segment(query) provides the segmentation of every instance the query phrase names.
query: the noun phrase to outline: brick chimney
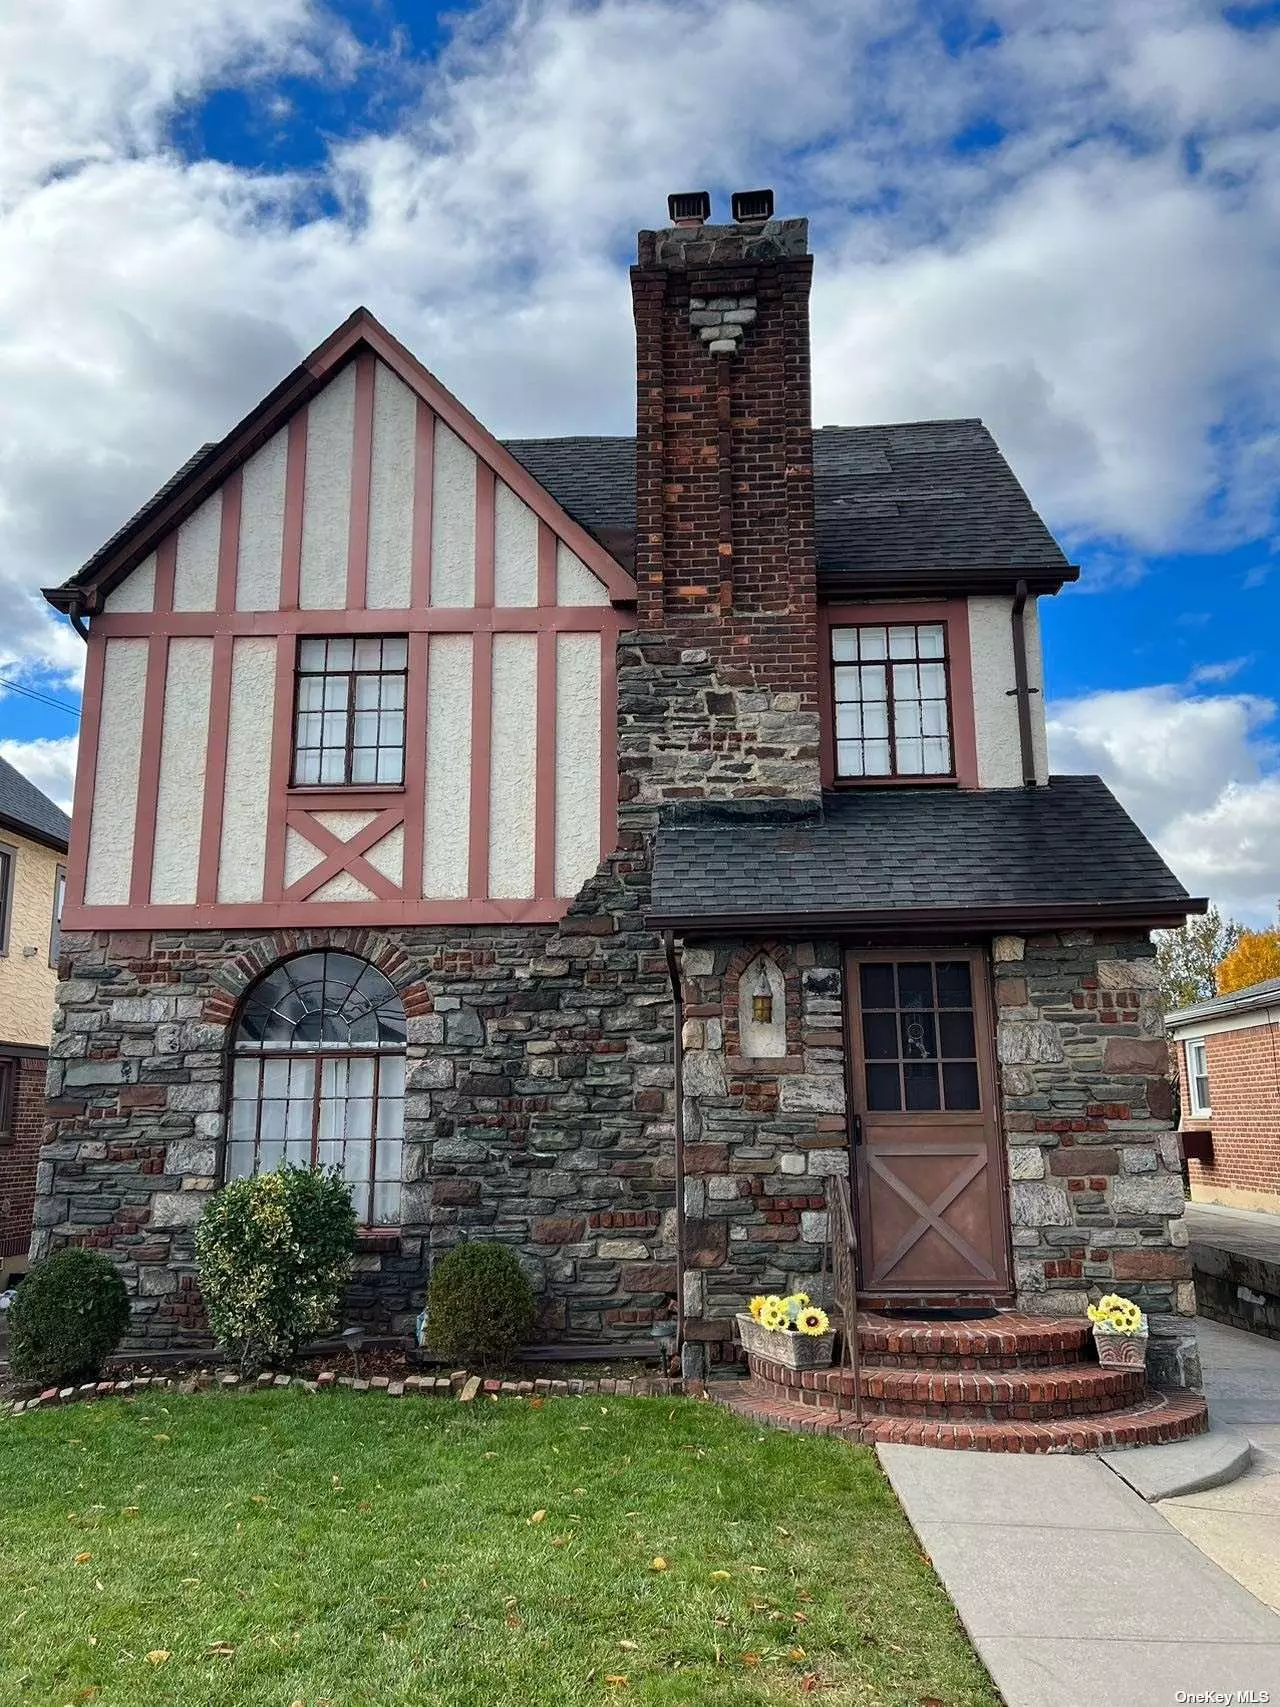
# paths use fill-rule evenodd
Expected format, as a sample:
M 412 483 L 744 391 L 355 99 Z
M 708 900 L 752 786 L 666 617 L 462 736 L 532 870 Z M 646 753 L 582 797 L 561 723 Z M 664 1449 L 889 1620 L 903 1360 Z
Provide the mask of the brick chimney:
M 695 705 L 685 693 L 671 706 L 676 723 L 690 731 L 682 766 L 660 755 L 641 782 L 647 800 L 689 798 L 818 799 L 817 681 L 818 675 L 808 305 L 812 269 L 807 220 L 770 218 L 723 225 L 683 221 L 663 230 L 639 232 L 638 260 L 631 273 L 637 340 L 636 569 L 641 646 L 652 661 L 660 655 L 652 642 L 665 635 L 668 662 L 703 663 L 708 679 Z

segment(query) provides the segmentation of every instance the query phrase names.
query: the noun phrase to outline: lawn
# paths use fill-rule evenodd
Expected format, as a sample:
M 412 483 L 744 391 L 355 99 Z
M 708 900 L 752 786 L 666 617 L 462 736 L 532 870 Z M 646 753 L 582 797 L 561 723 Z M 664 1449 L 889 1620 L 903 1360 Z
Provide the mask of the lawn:
M 560 1707 L 603 1702 L 692 1707 L 814 1701 L 908 1707 L 996 1707 L 997 1699 L 870 1452 L 830 1441 L 760 1431 L 713 1407 L 689 1401 L 594 1399 L 460 1404 L 293 1390 L 190 1398 L 164 1392 L 35 1414 L 0 1425 L 0 1697 L 5 1703 L 270 1707 L 412 1704 L 416 1707 Z

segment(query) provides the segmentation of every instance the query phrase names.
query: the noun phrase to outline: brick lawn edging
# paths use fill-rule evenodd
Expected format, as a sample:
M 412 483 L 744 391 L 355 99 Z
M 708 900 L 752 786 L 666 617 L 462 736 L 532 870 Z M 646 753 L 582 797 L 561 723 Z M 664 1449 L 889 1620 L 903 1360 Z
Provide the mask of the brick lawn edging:
M 255 1391 L 296 1386 L 312 1394 L 340 1386 L 359 1393 L 380 1392 L 391 1398 L 456 1396 L 467 1403 L 482 1395 L 491 1399 L 595 1396 L 648 1397 L 696 1396 L 692 1390 L 701 1386 L 673 1377 L 645 1377 L 506 1380 L 457 1371 L 448 1376 L 410 1375 L 400 1379 L 381 1375 L 362 1379 L 324 1370 L 314 1379 L 267 1371 L 246 1379 L 231 1371 L 205 1371 L 185 1376 L 148 1376 L 93 1382 L 60 1388 L 50 1387 L 25 1400 L 0 1402 L 0 1420 L 37 1410 L 161 1390 L 178 1393 Z

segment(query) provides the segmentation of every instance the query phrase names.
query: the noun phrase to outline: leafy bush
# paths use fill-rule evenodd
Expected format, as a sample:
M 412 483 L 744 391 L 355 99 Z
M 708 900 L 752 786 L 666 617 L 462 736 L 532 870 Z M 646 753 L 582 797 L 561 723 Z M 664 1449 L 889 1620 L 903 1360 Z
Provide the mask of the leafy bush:
M 11 1368 L 19 1378 L 53 1386 L 98 1378 L 107 1358 L 116 1350 L 129 1324 L 130 1308 L 125 1285 L 115 1265 L 103 1253 L 68 1246 L 36 1264 L 17 1289 L 8 1312 Z
M 535 1295 L 512 1250 L 505 1245 L 471 1240 L 452 1249 L 436 1264 L 430 1282 L 427 1307 L 426 1340 L 431 1349 L 447 1359 L 468 1359 L 483 1366 L 504 1360 L 529 1339 L 534 1325 L 536 1309 Z
M 243 1370 L 293 1360 L 301 1346 L 334 1331 L 340 1323 L 357 1222 L 347 1186 L 336 1171 L 289 1167 L 228 1184 L 208 1206 L 195 1232 L 200 1284 L 210 1325 L 219 1343 L 239 1359 Z

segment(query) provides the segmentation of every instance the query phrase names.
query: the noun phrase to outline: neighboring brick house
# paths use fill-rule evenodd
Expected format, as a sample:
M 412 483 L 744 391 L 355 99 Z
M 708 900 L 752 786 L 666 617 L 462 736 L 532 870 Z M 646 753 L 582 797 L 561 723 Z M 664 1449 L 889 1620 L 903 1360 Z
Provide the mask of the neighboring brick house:
M 117 1258 L 135 1297 L 135 1340 L 176 1347 L 200 1338 L 192 1227 L 221 1180 L 294 1157 L 345 1166 L 366 1228 L 350 1309 L 375 1327 L 408 1329 L 435 1253 L 470 1236 L 508 1240 L 538 1282 L 546 1340 L 624 1344 L 678 1325 L 688 1372 L 733 1356 L 732 1314 L 748 1294 L 816 1276 L 823 1260 L 828 1183 L 853 1173 L 866 1301 L 898 1309 L 994 1307 L 1074 1320 L 1097 1291 L 1121 1284 L 1152 1313 L 1152 1370 L 1169 1385 L 1198 1381 L 1178 1154 L 1150 929 L 1178 924 L 1194 903 L 1097 779 L 1048 776 L 1037 601 L 1077 578 L 978 420 L 811 429 L 807 221 L 767 219 L 641 232 L 632 281 L 638 348 L 637 436 L 497 442 L 371 315 L 360 309 L 219 443 L 208 446 L 50 599 L 88 630 L 88 670 L 38 1243 L 97 1243 Z
M 70 821 L 58 807 L 7 762 L 0 758 L 0 1290 L 26 1269 L 31 1236 L 39 1153 L 44 1121 L 44 1092 L 57 977 L 58 934 Z
M 1193 1200 L 1233 1207 L 1280 1212 L 1280 979 L 1274 979 L 1167 1014 L 1166 1023 L 1175 1046 L 1180 1088 L 1181 1131 Z

